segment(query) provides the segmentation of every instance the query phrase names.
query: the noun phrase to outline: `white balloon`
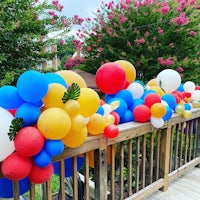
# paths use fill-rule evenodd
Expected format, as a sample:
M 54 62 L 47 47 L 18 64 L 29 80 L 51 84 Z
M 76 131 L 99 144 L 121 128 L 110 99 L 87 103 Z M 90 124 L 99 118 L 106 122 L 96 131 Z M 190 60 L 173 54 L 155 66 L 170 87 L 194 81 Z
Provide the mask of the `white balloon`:
M 196 90 L 192 92 L 191 95 L 191 99 L 194 100 L 200 100 L 200 90 Z
M 171 69 L 166 69 L 162 71 L 157 75 L 156 80 L 157 85 L 163 89 L 166 93 L 170 93 L 176 90 L 180 86 L 181 82 L 181 78 L 180 74 L 176 71 Z
M 195 83 L 192 82 L 192 81 L 188 81 L 184 83 L 183 86 L 184 91 L 186 92 L 193 93 L 191 92 L 195 91 Z
M 15 150 L 14 142 L 12 141 L 10 141 L 8 134 L 11 123 L 11 122 L 14 118 L 10 112 L 5 109 L 1 107 L 0 108 L 0 162 L 2 161 L 8 156 Z
M 104 111 L 103 117 L 104 116 L 105 117 L 106 116 L 112 112 L 112 108 L 111 105 L 107 104 L 103 104 L 102 107 Z
M 134 82 L 130 84 L 127 88 L 127 90 L 129 90 L 132 94 L 133 95 L 133 99 L 137 99 L 142 97 L 144 93 L 144 86 L 137 82 Z
M 161 118 L 151 117 L 150 119 L 151 123 L 155 128 L 159 128 L 163 127 L 164 123 L 164 120 Z

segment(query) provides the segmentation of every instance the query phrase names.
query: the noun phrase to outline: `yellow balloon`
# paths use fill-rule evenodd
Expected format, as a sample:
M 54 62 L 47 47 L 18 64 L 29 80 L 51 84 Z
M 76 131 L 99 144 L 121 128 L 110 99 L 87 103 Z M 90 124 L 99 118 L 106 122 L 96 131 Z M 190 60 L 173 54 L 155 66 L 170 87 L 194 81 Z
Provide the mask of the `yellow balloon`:
M 71 116 L 69 117 L 73 117 L 77 115 L 79 111 L 80 107 L 80 104 L 75 100 L 68 100 L 64 105 L 64 110 Z
M 38 119 L 37 126 L 40 131 L 44 136 L 45 138 L 54 140 L 58 140 L 62 138 L 67 135 L 70 130 L 71 126 L 71 120 L 69 116 L 63 109 L 54 107 L 55 108 L 50 108 L 42 112 Z
M 110 114 L 109 113 L 106 117 L 105 115 L 106 125 L 107 126 L 113 124 L 114 124 L 115 120 L 114 116 Z
M 135 80 L 136 76 L 136 71 L 134 66 L 129 62 L 125 60 L 118 60 L 114 62 L 121 66 L 124 70 L 126 75 L 126 79 L 131 83 Z
M 146 86 L 157 86 L 156 79 L 156 78 L 152 79 L 151 80 L 147 82 Z
M 152 116 L 158 118 L 162 118 L 166 113 L 166 109 L 165 105 L 164 105 L 161 103 L 155 103 L 151 106 L 150 111 Z
M 156 91 L 159 96 L 161 97 L 166 93 L 158 86 L 150 86 L 150 88 L 148 89 Z
M 51 83 L 53 84 L 49 84 L 49 86 L 48 91 L 46 95 L 42 100 L 42 103 L 43 101 L 45 107 L 47 108 L 56 107 L 63 108 L 64 106 L 64 102 L 63 104 L 62 99 L 64 94 L 67 90 L 63 85 L 56 83 Z
M 179 114 L 183 114 L 185 110 L 184 105 L 177 105 L 175 109 L 176 113 Z
M 80 105 L 79 115 L 80 114 L 84 116 L 84 117 L 88 117 L 95 113 L 98 109 L 100 104 L 100 98 L 97 92 L 93 90 L 90 88 L 81 88 L 80 91 L 80 95 L 78 99 L 77 100 Z
M 72 83 L 76 83 L 78 84 L 80 88 L 87 87 L 87 85 L 85 81 L 79 74 L 74 71 L 70 70 L 59 70 L 61 71 L 57 71 L 56 74 L 60 75 L 65 81 L 68 84 L 66 85 L 71 85 Z
M 89 117 L 89 121 L 86 126 L 87 126 L 88 132 L 91 135 L 97 135 L 103 133 L 104 129 L 106 125 L 106 121 L 104 117 L 101 115 L 97 113 L 93 114 L 93 115 Z
M 85 141 L 87 137 L 87 129 L 85 126 L 84 128 L 78 131 L 70 130 L 70 131 L 63 139 L 62 137 L 62 142 L 67 146 L 73 148 L 75 148 L 82 145 Z
M 189 110 L 185 110 L 183 113 L 183 117 L 188 118 L 190 118 L 192 116 L 192 112 Z
M 77 115 L 71 118 L 71 130 L 75 130 L 78 131 L 84 128 L 86 124 L 86 120 L 85 117 L 81 116 L 83 115 L 78 114 Z

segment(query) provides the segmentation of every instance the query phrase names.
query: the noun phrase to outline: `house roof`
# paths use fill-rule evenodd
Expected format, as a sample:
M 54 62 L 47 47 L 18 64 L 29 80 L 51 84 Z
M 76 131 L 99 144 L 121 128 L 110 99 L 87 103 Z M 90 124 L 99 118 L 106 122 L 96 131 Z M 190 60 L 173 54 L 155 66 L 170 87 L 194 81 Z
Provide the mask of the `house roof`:
M 84 71 L 77 69 L 79 70 L 75 70 L 75 72 L 81 76 L 85 81 L 88 87 L 90 88 L 97 89 L 97 87 L 95 79 L 95 75 Z

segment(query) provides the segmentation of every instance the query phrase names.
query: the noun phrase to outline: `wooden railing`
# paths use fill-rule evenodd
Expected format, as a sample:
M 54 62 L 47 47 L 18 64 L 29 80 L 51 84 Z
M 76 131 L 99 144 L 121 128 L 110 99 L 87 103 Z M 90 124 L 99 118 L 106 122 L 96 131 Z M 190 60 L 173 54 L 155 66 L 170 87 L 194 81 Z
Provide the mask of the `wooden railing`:
M 90 199 L 101 200 L 110 199 L 114 200 L 121 199 L 142 199 L 157 190 L 167 191 L 169 182 L 193 167 L 200 164 L 199 149 L 200 151 L 200 130 L 199 126 L 200 114 L 200 109 L 193 109 L 191 118 L 187 119 L 179 115 L 175 115 L 160 129 L 156 129 L 149 123 L 141 123 L 131 122 L 119 125 L 120 132 L 118 137 L 113 139 L 106 138 L 102 135 L 89 137 L 83 145 L 77 148 L 65 148 L 64 152 L 59 157 L 54 157 L 53 161 L 60 161 L 59 192 L 59 199 L 65 200 L 65 181 L 66 183 L 64 160 L 71 157 L 73 161 L 72 163 L 73 175 L 73 199 L 78 200 L 79 187 L 78 185 L 77 174 L 81 174 L 84 187 L 84 199 L 88 200 Z M 52 179 L 46 183 L 41 185 L 41 194 L 38 199 L 53 199 L 52 188 Z M 30 199 L 37 199 L 36 194 L 36 185 L 31 183 L 31 187 L 29 193 Z M 77 156 L 84 156 L 84 163 L 79 173 L 77 170 Z M 13 182 L 14 190 L 14 199 L 19 200 L 18 182 Z M 90 167 L 91 159 L 91 151 L 94 151 L 94 166 Z

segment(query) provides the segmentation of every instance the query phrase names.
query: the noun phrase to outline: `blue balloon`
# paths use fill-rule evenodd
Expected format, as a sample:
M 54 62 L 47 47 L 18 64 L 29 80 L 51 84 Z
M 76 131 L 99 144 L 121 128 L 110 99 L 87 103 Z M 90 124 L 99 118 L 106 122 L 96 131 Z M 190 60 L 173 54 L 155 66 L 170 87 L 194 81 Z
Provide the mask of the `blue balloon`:
M 187 110 L 191 110 L 191 105 L 187 103 L 184 104 L 184 109 Z
M 73 175 L 73 169 L 72 162 L 72 158 L 68 158 L 64 160 L 65 168 L 65 177 L 69 177 Z M 58 161 L 59 162 L 54 162 L 53 164 L 54 170 L 54 174 L 58 175 L 59 177 L 60 175 L 60 162 Z M 84 158 L 82 157 L 77 157 L 77 170 L 78 172 L 81 168 L 83 164 L 84 160 Z
M 12 181 L 6 178 L 1 178 L 0 181 L 0 198 L 13 198 L 14 194 L 13 196 L 13 190 Z M 22 195 L 28 191 L 29 191 L 30 187 L 30 182 L 28 178 L 25 178 L 19 181 L 19 191 L 20 195 Z
M 44 146 L 44 150 L 51 156 L 56 156 L 60 155 L 63 151 L 64 149 L 64 145 L 61 140 L 46 140 Z
M 23 103 L 16 111 L 15 117 L 18 118 L 23 118 L 24 122 L 24 127 L 27 126 L 32 126 L 36 124 L 41 112 L 39 108 L 39 107 L 36 106 L 32 104 L 28 103 Z
M 18 92 L 22 99 L 27 102 L 31 103 L 35 103 L 40 101 L 46 94 L 48 90 L 48 83 L 45 77 L 45 75 L 37 71 L 32 70 L 24 72 L 20 75 L 17 81 L 17 86 Z
M 18 108 L 23 102 L 24 104 L 24 101 L 19 95 L 16 87 L 7 85 L 6 85 L 0 88 L 0 107 L 7 109 L 13 109 Z
M 181 85 L 177 88 L 177 91 L 184 92 L 184 89 L 183 84 L 179 84 Z
M 104 114 L 104 110 L 102 106 L 99 106 L 98 110 L 95 112 L 103 116 Z
M 126 103 L 129 109 L 132 105 L 133 103 L 133 96 L 131 92 L 128 90 L 124 89 L 122 90 L 121 90 L 117 93 L 116 93 L 114 97 L 116 98 L 120 98 L 124 100 Z
M 54 83 L 58 83 L 62 85 L 66 88 L 68 88 L 68 87 L 65 80 L 63 79 L 65 78 L 63 78 L 59 75 L 55 73 L 50 72 L 45 74 L 45 78 L 48 83 L 49 84 Z
M 166 107 L 166 113 L 163 117 L 163 120 L 166 121 L 170 119 L 173 113 L 172 109 L 168 106 L 164 106 Z
M 132 111 L 128 109 L 125 113 L 120 119 L 120 123 L 119 121 L 120 124 L 129 122 L 134 121 L 134 117 L 132 112 L 130 112 Z
M 114 99 L 115 94 L 110 95 L 112 94 L 106 94 L 105 97 L 105 102 L 107 102 L 111 100 L 113 97 Z
M 143 105 L 144 104 L 144 100 L 139 98 L 136 99 L 135 100 L 134 98 L 133 103 L 130 109 L 131 110 L 133 111 L 135 107 L 139 105 Z
M 37 166 L 42 168 L 47 166 L 52 162 L 52 158 L 43 148 L 38 154 L 33 157 L 33 162 L 34 160 L 35 165 L 37 165 Z
M 175 109 L 177 105 L 176 100 L 174 96 L 170 94 L 165 94 L 160 98 L 163 100 L 166 102 L 167 102 L 168 106 L 173 110 L 175 110 Z
M 115 101 L 119 101 L 119 107 L 114 110 L 117 114 L 118 112 L 119 117 L 121 118 L 125 113 L 128 108 L 128 107 L 126 103 L 123 99 L 119 98 L 115 98 L 111 99 L 109 102 L 108 100 L 108 104 L 109 104 Z

